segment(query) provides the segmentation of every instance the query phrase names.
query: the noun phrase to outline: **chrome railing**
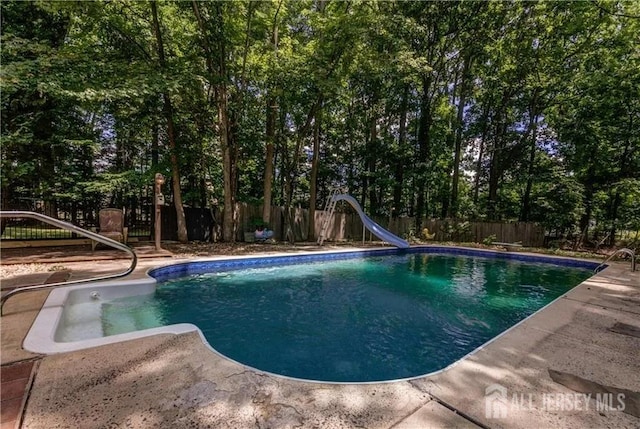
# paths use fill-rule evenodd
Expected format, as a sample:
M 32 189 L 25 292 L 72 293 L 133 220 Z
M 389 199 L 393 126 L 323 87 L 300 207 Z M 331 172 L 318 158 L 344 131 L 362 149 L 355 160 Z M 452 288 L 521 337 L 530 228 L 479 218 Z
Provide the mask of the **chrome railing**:
M 604 266 L 612 259 L 620 253 L 626 254 L 630 255 L 631 259 L 631 270 L 633 273 L 636 269 L 636 265 L 635 254 L 634 250 L 626 248 L 622 248 L 617 250 L 612 254 L 603 262 L 599 266 L 595 268 L 594 273 L 597 273 L 602 270 L 600 269 Z
M 31 291 L 52 288 L 63 285 L 71 285 L 123 277 L 133 272 L 137 264 L 137 257 L 134 251 L 130 247 L 94 232 L 86 230 L 74 225 L 39 213 L 24 211 L 0 211 L 0 218 L 31 218 L 63 229 L 68 230 L 89 238 L 93 240 L 126 252 L 130 255 L 132 259 L 131 264 L 127 270 L 119 273 L 106 275 L 85 279 L 30 286 L 20 287 L 9 291 L 0 298 L 0 315 L 2 315 L 2 310 L 5 303 L 8 298 L 17 294 Z

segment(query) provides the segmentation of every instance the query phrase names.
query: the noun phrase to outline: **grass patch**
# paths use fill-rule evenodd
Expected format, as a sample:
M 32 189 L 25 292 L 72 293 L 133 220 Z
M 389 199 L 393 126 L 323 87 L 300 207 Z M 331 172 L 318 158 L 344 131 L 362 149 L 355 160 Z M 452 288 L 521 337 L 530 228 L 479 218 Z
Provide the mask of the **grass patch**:
M 44 239 L 49 239 L 72 238 L 72 232 L 58 228 L 54 228 L 37 226 L 7 226 L 2 234 L 2 239 L 15 240 Z
M 559 249 L 528 247 L 522 247 L 516 252 L 525 252 L 534 253 L 557 256 L 588 259 L 602 259 L 607 257 L 608 255 L 604 253 L 596 253 L 588 251 L 576 251 Z M 467 242 L 445 242 L 429 241 L 427 242 L 415 242 L 412 244 L 418 244 L 452 246 L 456 247 L 457 246 L 482 249 L 491 250 L 504 250 L 503 246 L 497 246 L 483 243 Z

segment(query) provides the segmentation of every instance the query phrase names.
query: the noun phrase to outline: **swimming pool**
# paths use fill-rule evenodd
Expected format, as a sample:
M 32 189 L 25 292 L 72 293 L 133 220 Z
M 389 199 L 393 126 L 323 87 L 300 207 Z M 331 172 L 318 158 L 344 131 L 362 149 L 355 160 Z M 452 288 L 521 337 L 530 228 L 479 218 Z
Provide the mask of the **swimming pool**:
M 148 332 L 159 332 L 169 325 L 179 330 L 196 325 L 214 349 L 231 359 L 263 371 L 296 378 L 337 382 L 367 382 L 415 377 L 445 368 L 492 339 L 589 277 L 596 264 L 582 261 L 440 247 L 424 247 L 402 252 L 391 250 L 303 255 L 178 264 L 153 270 L 149 273 L 159 281 L 151 287 L 142 281 L 132 297 L 131 288 L 91 291 L 85 288 L 70 292 L 53 338 L 59 344 L 73 344 Z

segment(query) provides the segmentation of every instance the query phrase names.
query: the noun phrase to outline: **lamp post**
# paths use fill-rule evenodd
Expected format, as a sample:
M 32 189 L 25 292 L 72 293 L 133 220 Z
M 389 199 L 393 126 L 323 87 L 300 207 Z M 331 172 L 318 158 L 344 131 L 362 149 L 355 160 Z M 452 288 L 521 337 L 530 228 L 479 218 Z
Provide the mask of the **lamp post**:
M 164 197 L 162 194 L 161 186 L 166 182 L 164 176 L 160 173 L 155 173 L 155 183 L 154 192 L 155 196 L 154 200 L 155 206 L 155 226 L 154 230 L 155 234 L 155 247 L 157 251 L 161 251 L 161 206 L 164 205 Z

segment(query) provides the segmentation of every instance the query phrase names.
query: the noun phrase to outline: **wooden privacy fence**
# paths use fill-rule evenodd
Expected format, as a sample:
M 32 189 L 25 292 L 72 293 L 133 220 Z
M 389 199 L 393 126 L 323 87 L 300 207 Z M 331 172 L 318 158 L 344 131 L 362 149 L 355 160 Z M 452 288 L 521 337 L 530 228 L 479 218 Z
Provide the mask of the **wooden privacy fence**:
M 522 246 L 533 247 L 543 247 L 545 232 L 543 227 L 535 223 L 527 222 L 481 222 L 459 221 L 448 219 L 427 219 L 422 222 L 422 229 L 427 228 L 430 234 L 435 234 L 433 239 L 437 241 L 472 242 L 480 242 L 492 236 L 495 242 L 521 242 Z M 363 236 L 363 225 L 359 216 L 355 213 L 336 212 L 330 222 L 328 240 L 361 240 Z M 385 217 L 373 217 L 374 221 L 384 228 L 401 237 L 406 238 L 410 236 L 421 237 L 423 231 L 415 231 L 415 217 L 400 217 L 396 219 Z M 241 202 L 238 206 L 238 230 L 236 236 L 237 241 L 243 241 L 245 232 L 250 232 L 254 229 L 252 225 L 252 220 L 262 218 L 262 206 L 252 206 Z M 296 241 L 309 241 L 308 230 L 309 218 L 307 209 L 297 208 L 291 208 L 291 217 Z M 269 230 L 274 230 L 274 239 L 279 240 L 284 240 L 284 232 L 285 212 L 283 207 L 271 207 Z M 324 211 L 316 210 L 314 218 L 314 226 L 317 237 L 320 232 Z M 366 231 L 366 240 L 379 240 L 374 236 Z M 217 217 L 222 220 L 222 215 Z
M 255 230 L 255 226 L 251 222 L 257 219 L 262 219 L 263 206 L 252 206 L 245 203 L 238 203 L 238 229 L 236 232 L 236 240 L 244 241 L 244 232 L 251 232 Z M 300 208 L 291 208 L 291 214 L 292 226 L 296 241 L 306 241 L 308 238 L 308 210 Z M 274 239 L 279 241 L 284 239 L 285 210 L 283 207 L 271 206 L 270 219 L 268 228 L 274 231 Z M 318 226 L 319 220 L 316 224 Z
M 494 241 L 503 242 L 519 242 L 528 247 L 543 247 L 545 231 L 542 227 L 534 223 L 520 222 L 466 222 L 447 219 L 427 219 L 422 222 L 422 229 L 427 228 L 437 241 L 469 242 L 481 242 L 488 237 L 495 236 Z M 218 208 L 200 208 L 184 207 L 189 241 L 216 241 L 221 239 L 223 215 Z M 2 240 L 33 240 L 75 238 L 69 231 L 44 229 L 39 225 L 32 225 L 18 218 L 13 224 L 7 224 L 2 236 Z M 329 225 L 328 240 L 363 240 L 363 225 L 358 215 L 352 211 L 335 213 Z M 154 214 L 151 206 L 147 205 L 128 212 L 127 221 L 130 236 L 146 239 L 153 237 Z M 245 203 L 237 203 L 238 227 L 236 233 L 236 241 L 244 241 L 244 233 L 255 231 L 255 225 L 252 221 L 262 218 L 262 206 L 249 205 Z M 415 219 L 411 217 L 400 217 L 394 220 L 387 217 L 372 218 L 382 227 L 403 238 L 422 237 L 422 231 L 415 231 Z M 292 226 L 296 241 L 313 241 L 308 236 L 309 215 L 307 209 L 291 208 Z M 162 206 L 162 240 L 177 240 L 177 225 L 175 209 L 171 206 Z M 284 207 L 272 207 L 269 226 L 274 232 L 274 238 L 279 241 L 284 240 L 285 212 Z M 60 211 L 57 217 L 85 228 L 95 227 L 95 221 L 93 224 L 83 217 L 68 219 L 64 216 L 68 213 Z M 313 219 L 316 236 L 320 233 L 324 211 L 317 210 Z M 374 236 L 366 231 L 366 240 L 379 240 Z
M 440 241 L 462 241 L 481 242 L 489 237 L 496 236 L 492 241 L 509 243 L 516 242 L 521 242 L 522 245 L 528 247 L 543 247 L 544 243 L 545 231 L 543 227 L 535 223 L 529 222 L 459 222 L 455 223 L 451 220 L 447 220 L 431 219 L 424 222 L 424 227 L 428 228 L 430 232 L 436 234 L 434 239 Z M 460 224 L 467 224 L 468 228 L 459 228 Z

